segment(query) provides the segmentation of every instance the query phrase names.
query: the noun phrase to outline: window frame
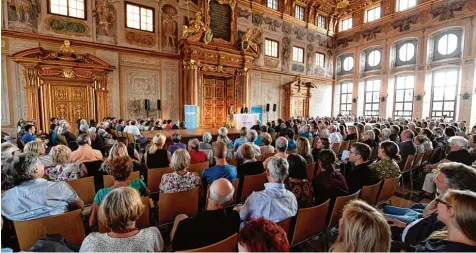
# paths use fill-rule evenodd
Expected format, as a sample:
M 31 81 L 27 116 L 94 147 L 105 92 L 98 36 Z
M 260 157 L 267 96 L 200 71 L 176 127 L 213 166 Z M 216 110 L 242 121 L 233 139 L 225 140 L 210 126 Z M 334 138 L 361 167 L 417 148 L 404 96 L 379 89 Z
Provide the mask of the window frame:
M 317 23 L 316 25 L 321 28 L 326 29 L 327 29 L 327 25 L 326 23 L 327 21 L 327 17 L 322 15 L 318 14 L 317 19 Z M 321 17 L 323 19 L 322 26 L 319 25 L 321 20 L 320 21 Z
M 462 44 L 464 39 L 463 34 L 463 30 L 460 28 L 454 28 L 450 29 L 445 29 L 439 32 L 433 36 L 432 46 L 433 48 L 433 54 L 432 61 L 437 61 L 450 59 L 461 58 L 463 55 L 463 46 Z M 457 38 L 457 46 L 454 52 L 445 55 L 441 54 L 438 50 L 438 45 L 440 41 L 444 36 L 450 34 L 454 34 Z
M 84 18 L 75 17 L 71 16 L 69 16 L 69 0 L 64 0 L 62 1 L 66 1 L 67 5 L 67 9 L 68 15 L 66 15 L 54 13 L 51 12 L 51 0 L 48 0 L 47 3 L 47 13 L 51 15 L 55 15 L 65 17 L 82 20 L 87 20 L 87 0 L 84 0 Z
M 364 116 L 377 117 L 379 117 L 380 97 L 380 93 L 382 86 L 382 80 L 378 78 L 370 78 L 365 80 L 364 85 Z M 374 82 L 378 80 L 380 83 L 378 91 L 374 91 L 372 88 L 372 91 L 368 91 L 367 88 L 367 83 L 371 81 Z M 374 106 L 372 105 L 377 104 L 377 110 L 370 109 L 372 110 L 366 110 L 366 105 L 369 104 L 371 105 L 371 109 Z M 372 93 L 372 100 L 369 102 L 367 102 L 367 93 L 370 92 Z M 376 102 L 374 101 L 373 100 L 374 93 L 378 93 L 378 98 Z M 375 112 L 376 110 L 377 114 L 375 115 L 371 113 L 369 116 L 368 112 Z M 372 83 L 372 87 L 374 84 L 375 83 Z
M 325 54 L 320 52 L 316 52 L 315 58 L 316 62 L 316 66 L 319 67 L 325 68 L 325 64 L 326 56 Z M 320 65 L 319 64 L 319 57 L 321 54 L 323 58 L 323 62 L 322 66 Z
M 349 30 L 353 28 L 353 20 L 352 16 L 345 18 L 341 20 L 340 31 L 345 31 Z M 344 22 L 350 20 L 350 26 L 346 29 L 344 29 Z
M 380 48 L 368 48 L 370 49 L 366 49 L 364 53 L 365 55 L 365 62 L 364 71 L 367 71 L 380 70 L 382 65 L 383 60 L 383 56 L 382 49 Z M 380 60 L 378 64 L 374 66 L 371 66 L 369 63 L 369 58 L 371 53 L 377 51 L 380 53 Z
M 155 33 L 155 8 L 144 5 L 139 4 L 131 2 L 125 1 L 124 2 L 124 10 L 125 20 L 124 24 L 126 29 L 131 29 L 139 31 L 151 33 Z M 140 12 L 140 7 L 141 8 L 152 10 L 152 31 L 145 30 L 138 28 L 128 27 L 127 24 L 127 19 L 128 21 L 127 14 L 127 5 L 131 5 L 134 6 L 139 7 L 139 12 Z M 141 17 L 140 13 L 139 14 L 139 25 L 142 17 Z
M 396 0 L 396 4 L 395 8 L 396 12 L 400 12 L 404 11 L 409 10 L 416 7 L 418 4 L 418 0 L 415 0 L 415 5 L 411 6 L 409 6 L 408 2 L 412 0 L 397 0 Z M 399 9 L 400 5 L 400 2 L 403 1 L 407 1 L 407 8 L 403 9 Z
M 398 42 L 395 46 L 395 67 L 407 66 L 412 65 L 416 65 L 416 61 L 418 56 L 418 43 L 417 39 L 409 39 L 411 40 L 406 39 L 408 40 L 403 40 Z M 413 45 L 415 49 L 413 57 L 407 61 L 402 61 L 400 58 L 400 51 L 402 47 L 407 44 L 413 44 Z
M 439 69 L 432 72 L 431 94 L 430 101 L 430 118 L 442 118 L 445 112 L 452 112 L 444 109 L 445 103 L 446 102 L 453 102 L 454 104 L 453 111 L 453 117 L 448 117 L 447 115 L 446 119 L 451 119 L 456 120 L 456 115 L 457 111 L 456 111 L 458 100 L 458 91 L 460 78 L 461 72 L 460 74 L 460 69 L 456 68 L 442 68 L 444 69 Z M 448 72 L 451 71 L 455 71 L 457 75 L 456 86 L 455 84 L 454 100 L 446 100 L 444 94 L 443 96 L 443 100 L 438 100 L 435 102 L 441 102 L 442 104 L 442 110 L 435 111 L 438 112 L 442 112 L 441 116 L 434 116 L 434 107 L 435 99 L 434 101 L 435 87 L 435 82 L 436 78 L 435 77 L 437 73 L 444 72 Z M 439 86 L 445 88 L 448 86 L 444 85 L 446 86 Z M 445 77 L 445 82 L 446 80 L 446 75 Z
M 279 41 L 267 38 L 265 38 L 265 41 L 264 46 L 265 44 L 264 50 L 264 54 L 266 57 L 279 58 Z M 267 40 L 273 42 L 277 44 L 276 56 L 271 55 L 267 55 L 266 52 L 266 42 Z
M 415 91 L 416 83 L 416 74 L 414 73 L 404 73 L 395 76 L 394 98 L 393 112 L 393 116 L 395 119 L 402 118 L 407 118 L 411 119 L 413 116 L 413 108 L 414 110 L 413 100 Z M 407 88 L 399 89 L 397 86 L 398 78 L 406 78 L 410 76 L 412 76 L 414 80 L 413 84 L 412 93 L 412 98 L 410 101 L 406 101 L 405 98 L 405 92 L 411 88 Z M 396 115 L 397 110 L 396 109 L 396 103 L 400 103 L 404 104 L 402 106 L 403 110 L 398 111 L 401 112 L 409 112 L 409 110 L 405 110 L 405 103 L 411 103 L 412 107 L 411 111 L 410 112 L 410 116 L 402 115 Z M 397 101 L 397 91 L 400 91 L 398 90 L 403 90 L 404 95 L 403 97 L 403 101 Z
M 342 75 L 353 74 L 355 67 L 355 57 L 354 59 L 353 54 L 346 54 L 339 56 L 340 58 L 340 68 L 339 75 Z M 351 69 L 347 71 L 347 70 L 344 69 L 344 61 L 349 57 L 350 57 L 353 59 L 351 60 L 352 64 L 353 64 Z
M 381 12 L 382 10 L 380 4 L 379 6 L 375 6 L 366 10 L 365 15 L 365 23 L 373 22 L 376 21 L 381 18 Z M 379 13 L 377 18 L 374 19 L 369 21 L 369 11 L 373 11 L 377 9 L 378 8 L 379 10 L 378 14 Z
M 304 48 L 296 46 L 293 46 L 293 49 L 292 62 L 298 63 L 302 63 L 300 64 L 304 63 L 304 52 L 305 54 Z M 295 61 L 294 58 L 294 54 L 295 56 L 294 52 L 294 48 L 297 48 L 302 50 L 302 61 Z
M 266 5 L 266 7 L 271 9 L 274 10 L 279 11 L 279 2 L 278 0 L 267 0 Z M 272 5 L 271 6 L 269 5 L 270 1 L 272 2 Z M 276 8 L 273 8 L 274 6 L 275 3 Z
M 304 21 L 305 19 L 305 7 L 304 7 L 300 5 L 296 4 L 295 6 L 295 10 L 294 17 L 299 20 Z M 301 9 L 302 11 L 302 20 L 300 16 L 298 18 L 298 9 Z
M 340 83 L 340 94 L 339 109 L 339 113 L 343 115 L 343 116 L 348 115 L 352 115 L 352 107 L 353 101 L 352 103 L 353 86 L 353 82 L 351 81 L 344 81 Z M 348 89 L 348 85 L 351 85 L 351 91 L 349 92 L 344 93 L 342 92 L 344 83 L 345 84 L 347 85 L 347 91 Z M 346 96 L 350 95 L 349 94 L 351 95 L 351 99 L 350 102 L 343 103 L 342 97 L 345 95 Z M 351 105 L 351 109 L 350 111 L 346 110 L 345 109 L 346 113 L 348 111 L 350 113 L 348 114 L 343 114 L 342 107 L 344 105 L 345 105 L 347 110 L 347 106 Z

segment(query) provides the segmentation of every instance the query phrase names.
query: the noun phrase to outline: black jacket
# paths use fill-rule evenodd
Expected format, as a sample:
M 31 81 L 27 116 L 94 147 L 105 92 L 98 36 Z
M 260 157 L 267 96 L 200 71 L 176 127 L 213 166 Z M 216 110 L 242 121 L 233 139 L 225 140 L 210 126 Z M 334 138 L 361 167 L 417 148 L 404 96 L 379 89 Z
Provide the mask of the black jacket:
M 357 166 L 354 166 L 352 170 L 347 176 L 346 178 L 348 186 L 349 192 L 351 194 L 356 192 L 362 188 L 364 186 L 376 184 L 379 180 L 378 175 L 376 170 L 371 169 L 368 167 L 368 163 L 364 163 Z
M 416 149 L 414 143 L 413 145 L 413 141 L 410 140 L 408 141 L 398 143 L 398 145 L 401 157 L 401 160 L 399 164 L 401 167 L 402 169 L 407 159 L 408 155 L 415 155 L 416 153 Z

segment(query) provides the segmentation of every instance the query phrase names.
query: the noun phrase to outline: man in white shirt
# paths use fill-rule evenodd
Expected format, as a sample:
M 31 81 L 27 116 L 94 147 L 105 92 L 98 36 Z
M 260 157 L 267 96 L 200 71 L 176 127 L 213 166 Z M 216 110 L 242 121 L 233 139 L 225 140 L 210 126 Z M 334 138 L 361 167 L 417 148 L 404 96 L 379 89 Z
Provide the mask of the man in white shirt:
M 137 122 L 135 120 L 131 120 L 130 125 L 125 128 L 124 131 L 124 132 L 129 133 L 133 135 L 136 142 L 139 143 L 147 143 L 148 141 L 148 139 L 144 137 L 141 133 L 139 129 L 136 125 Z
M 330 125 L 328 128 L 328 129 L 330 133 L 329 137 L 329 141 L 331 145 L 335 143 L 341 143 L 342 141 L 341 135 L 337 132 L 337 129 L 335 125 Z

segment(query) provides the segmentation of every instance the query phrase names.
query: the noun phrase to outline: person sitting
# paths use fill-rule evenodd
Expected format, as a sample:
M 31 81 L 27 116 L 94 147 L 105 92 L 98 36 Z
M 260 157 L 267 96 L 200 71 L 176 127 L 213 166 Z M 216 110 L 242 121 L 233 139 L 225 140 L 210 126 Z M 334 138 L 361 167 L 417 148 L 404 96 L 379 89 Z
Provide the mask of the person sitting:
M 370 156 L 370 147 L 366 144 L 356 142 L 351 145 L 351 148 L 349 154 L 349 162 L 353 163 L 354 167 L 347 177 L 346 177 L 349 189 L 349 193 L 354 193 L 361 189 L 364 186 L 376 184 L 379 180 L 378 175 L 376 171 L 369 168 L 368 163 Z
M 44 142 L 40 140 L 38 141 L 32 141 L 28 143 L 24 146 L 23 151 L 25 153 L 29 152 L 37 154 L 39 156 L 40 160 L 45 167 L 46 168 L 54 166 L 55 164 L 53 163 L 51 155 L 47 155 L 45 154 L 46 146 Z
M 181 135 L 178 133 L 174 133 L 171 137 L 173 144 L 168 147 L 168 153 L 169 151 L 172 156 L 175 151 L 175 150 L 180 149 L 187 149 L 187 145 L 182 143 L 180 143 L 181 139 Z
M 50 154 L 52 158 L 52 162 L 54 165 L 45 169 L 45 178 L 51 181 L 62 181 L 73 180 L 81 178 L 87 176 L 87 170 L 83 163 L 69 163 L 69 157 L 71 153 L 71 149 L 64 145 L 56 145 L 51 149 Z
M 378 210 L 361 200 L 353 200 L 344 206 L 342 217 L 339 222 L 339 233 L 335 243 L 331 248 L 331 252 L 389 252 L 391 243 L 391 233 L 389 225 L 383 216 Z
M 119 119 L 119 123 L 116 128 L 116 131 L 120 131 L 120 132 L 124 131 L 124 129 L 126 125 L 126 124 L 125 120 L 121 119 Z
M 114 145 L 117 141 L 113 139 L 113 136 L 109 133 L 107 132 L 106 125 L 104 122 L 99 122 L 97 126 L 97 134 L 103 137 L 106 145 Z
M 234 208 L 240 213 L 241 220 L 246 221 L 252 218 L 258 218 L 262 217 L 274 222 L 279 222 L 297 214 L 298 206 L 297 199 L 293 193 L 285 188 L 284 181 L 288 176 L 289 164 L 285 158 L 278 157 L 274 157 L 269 161 L 268 168 L 265 170 L 268 183 L 265 183 L 265 190 L 253 192 L 245 201 L 244 205 L 239 205 Z
M 229 150 L 230 152 L 233 148 L 233 141 L 229 139 L 227 135 L 228 133 L 228 129 L 224 127 L 220 127 L 218 131 L 217 141 L 221 141 L 226 143 Z
M 221 178 L 225 178 L 233 182 L 237 177 L 237 171 L 235 166 L 227 163 L 226 159 L 227 149 L 227 145 L 223 142 L 215 142 L 212 147 L 214 156 L 216 163 L 216 165 L 207 169 L 203 171 L 201 176 L 202 182 L 207 185 L 211 184 L 217 179 Z
M 104 173 L 108 174 L 110 164 L 114 158 L 118 157 L 129 156 L 128 151 L 126 145 L 120 142 L 118 142 L 112 146 L 109 152 L 109 155 L 105 161 L 101 164 L 100 171 L 104 172 Z M 132 159 L 133 171 L 139 171 L 143 167 L 142 166 L 139 161 L 135 160 L 137 159 Z
M 236 139 L 235 140 L 233 146 L 234 150 L 237 150 L 243 143 L 247 142 L 247 137 L 246 139 L 247 133 L 248 131 L 246 127 L 242 127 L 240 130 L 240 137 Z
M 186 191 L 192 189 L 200 184 L 200 176 L 195 172 L 189 172 L 188 168 L 190 164 L 191 157 L 187 151 L 183 149 L 179 149 L 174 152 L 171 161 L 170 166 L 175 172 L 165 174 L 162 176 L 159 189 L 161 193 L 169 193 Z
M 221 178 L 214 181 L 211 185 L 206 210 L 201 211 L 196 215 L 191 217 L 181 214 L 176 217 L 171 233 L 172 247 L 173 251 L 180 251 L 194 249 L 210 245 L 223 240 L 239 231 L 240 217 L 237 211 L 227 208 L 233 198 L 234 192 L 234 188 L 230 181 L 224 178 Z
M 335 199 L 340 196 L 348 195 L 349 191 L 347 182 L 345 178 L 336 168 L 337 157 L 333 151 L 329 149 L 323 149 L 319 154 L 318 161 L 316 165 L 316 169 L 320 168 L 321 171 L 316 175 L 313 181 L 313 188 L 315 199 L 315 204 L 319 205 L 323 203 L 329 199 L 331 199 L 331 203 L 334 203 Z
M 240 183 L 244 180 L 244 176 L 250 175 L 254 175 L 264 173 L 264 169 L 263 164 L 261 161 L 257 161 L 255 157 L 255 153 L 252 146 L 248 143 L 246 143 L 239 147 L 242 149 L 243 163 L 238 166 L 237 169 L 238 176 L 240 179 Z
M 261 127 L 261 123 L 260 120 L 257 120 L 255 125 L 253 125 L 250 129 L 252 130 L 259 131 Z
M 189 154 L 191 158 L 190 163 L 193 164 L 202 163 L 207 161 L 207 154 L 204 152 L 199 150 L 199 147 L 200 143 L 197 138 L 192 138 L 194 139 L 190 139 L 188 143 L 188 148 Z
M 375 141 L 375 134 L 372 130 L 368 130 L 363 133 L 363 139 L 364 139 L 363 143 L 369 145 L 370 148 L 374 148 L 377 145 Z
M 124 132 L 131 134 L 132 134 L 136 143 L 145 144 L 143 143 L 148 143 L 148 139 L 142 135 L 138 127 L 136 126 L 137 122 L 136 120 L 131 120 L 131 122 L 129 126 L 128 125 L 126 129 L 124 129 Z
M 379 136 L 379 140 L 382 142 L 390 139 L 389 138 L 389 137 L 391 133 L 391 130 L 389 128 L 385 128 L 381 130 L 381 134 Z
M 11 143 L 7 142 L 1 144 L 1 157 L 2 165 L 4 160 L 10 157 L 12 157 L 21 153 L 21 150 L 15 145 Z
M 399 153 L 401 157 L 401 160 L 398 167 L 403 168 L 409 155 L 414 155 L 416 154 L 416 150 L 415 146 L 413 142 L 414 134 L 412 130 L 408 129 L 402 132 L 400 138 L 401 136 L 401 141 L 398 145 L 400 151 Z
M 163 134 L 158 134 L 154 136 L 154 137 L 151 144 L 148 149 L 147 153 L 144 154 L 145 163 L 148 169 L 149 168 L 164 168 L 169 167 L 169 163 L 171 156 L 170 152 L 169 152 L 165 149 L 164 149 L 166 138 Z
M 140 155 L 138 151 L 131 145 L 129 145 L 129 141 L 128 141 L 127 137 L 118 137 L 117 140 L 118 141 L 114 144 L 119 143 L 121 143 L 125 145 L 127 149 L 127 152 L 130 158 L 136 160 L 136 161 L 140 161 Z
M 435 137 L 430 129 L 424 128 L 419 132 L 419 135 L 426 137 L 426 138 L 423 144 L 425 151 L 433 150 L 434 145 L 436 148 L 437 144 L 434 140 Z
M 329 139 L 330 144 L 339 143 L 343 142 L 342 141 L 342 138 L 338 131 L 337 130 L 336 126 L 332 125 L 330 125 L 328 129 L 330 134 L 329 135 L 328 139 Z
M 77 141 L 77 136 L 73 133 L 72 132 L 70 124 L 68 122 L 64 121 L 64 125 L 62 127 L 62 132 L 59 133 L 64 136 L 68 145 L 73 151 L 77 149 L 78 147 L 78 143 L 74 143 Z
M 310 132 L 311 130 L 311 126 L 309 124 L 305 124 L 307 125 L 304 125 L 302 129 L 304 130 L 298 134 L 300 135 L 298 136 L 302 137 L 307 138 L 309 139 L 313 137 L 312 133 Z
M 288 154 L 286 153 L 288 146 L 288 141 L 286 138 L 282 137 L 278 137 L 275 142 L 276 148 L 277 153 L 271 157 L 269 157 L 263 162 L 265 169 L 267 166 L 267 165 L 272 158 L 275 157 L 280 157 L 286 159 L 287 159 Z
M 436 199 L 435 198 L 438 212 L 437 219 L 443 223 L 447 228 L 442 232 L 432 234 L 428 239 L 415 247 L 417 252 L 476 252 L 476 233 L 474 229 L 476 226 L 476 215 L 474 215 L 474 210 L 476 210 L 476 193 L 468 190 L 463 191 L 459 190 L 449 190 L 442 196 Z
M 71 153 L 70 158 L 69 158 L 71 163 L 85 162 L 101 160 L 103 159 L 102 153 L 98 150 L 94 150 L 91 146 L 91 137 L 86 134 L 81 134 L 77 137 L 76 141 L 79 146 L 79 148 Z
M 114 182 L 113 186 L 106 188 L 100 189 L 96 194 L 92 205 L 91 214 L 89 218 L 89 225 L 92 226 L 96 224 L 97 214 L 99 207 L 106 196 L 114 189 L 122 187 L 130 187 L 138 191 L 142 196 L 146 196 L 150 195 L 150 191 L 142 180 L 138 178 L 131 180 L 128 179 L 132 172 L 132 158 L 126 156 L 119 157 L 113 158 L 109 165 L 109 175 L 113 176 Z
M 317 139 L 311 152 L 313 159 L 316 163 L 317 164 L 320 151 L 326 149 L 330 149 L 330 143 L 328 138 L 324 137 L 316 137 Z
M 173 123 L 172 125 L 172 119 L 171 121 L 170 119 L 166 121 L 165 129 L 172 129 L 173 125 L 172 127 Z
M 295 142 L 294 137 L 295 135 L 294 130 L 290 129 L 288 131 L 287 129 L 285 136 L 288 141 L 288 145 L 287 149 L 288 151 L 292 151 L 296 150 L 296 140 Z
M 358 139 L 358 135 L 357 128 L 355 126 L 351 125 L 352 126 L 349 126 L 347 130 L 348 130 L 348 134 L 347 134 L 345 139 L 343 140 L 348 141 L 356 140 Z
M 291 191 L 296 197 L 298 204 L 298 208 L 305 208 L 313 206 L 314 202 L 314 193 L 312 183 L 307 180 L 308 176 L 307 169 L 307 164 L 305 160 L 301 155 L 297 154 L 290 154 L 287 158 L 289 165 L 289 176 L 285 182 L 285 186 L 287 190 Z
M 470 166 L 472 165 L 476 158 L 470 154 L 467 149 L 468 145 L 468 141 L 464 138 L 459 136 L 455 136 L 448 139 L 448 144 L 450 151 L 446 157 L 446 158 L 434 164 L 428 164 L 424 166 L 424 171 L 429 172 L 425 177 L 424 183 L 422 189 L 426 195 L 431 196 L 435 191 L 435 186 L 433 180 L 438 172 L 437 169 L 438 165 L 441 164 L 451 162 L 458 162 Z
M 21 137 L 21 141 L 25 144 L 26 144 L 32 141 L 36 141 L 35 130 L 36 132 L 35 126 L 33 125 L 25 125 L 24 130 L 25 130 L 25 134 Z
M 416 135 L 413 140 L 413 144 L 414 144 L 416 151 L 416 153 L 424 153 L 425 151 L 424 142 L 428 139 L 422 135 Z
M 246 143 L 250 145 L 252 147 L 256 157 L 261 155 L 260 147 L 258 145 L 254 144 L 254 142 L 257 136 L 257 132 L 255 130 L 251 130 L 247 132 L 246 139 L 247 137 L 247 141 Z M 235 159 L 243 159 L 241 145 L 236 151 L 234 154 Z
M 20 221 L 44 218 L 44 217 L 62 214 L 69 210 L 80 209 L 84 209 L 84 202 L 80 199 L 75 191 L 65 182 L 60 181 L 56 182 L 51 182 L 44 179 L 44 167 L 36 154 L 32 153 L 24 153 L 13 157 L 7 158 L 2 165 L 2 186 L 4 183 L 15 186 L 2 194 L 1 201 L 1 215 L 10 220 Z
M 310 144 L 308 139 L 303 137 L 299 137 L 296 142 L 297 149 L 296 149 L 298 154 L 302 156 L 305 160 L 307 164 L 311 164 L 315 162 L 311 153 L 311 149 Z
M 271 145 L 272 141 L 272 138 L 270 134 L 265 132 L 259 135 L 261 137 L 262 145 L 260 148 L 261 155 L 263 156 L 267 153 L 273 153 L 275 152 L 275 148 Z M 255 143 L 256 145 L 256 140 Z
M 106 233 L 100 233 L 94 232 L 89 234 L 84 240 L 79 251 L 82 252 L 159 252 L 163 250 L 164 244 L 162 237 L 158 228 L 154 226 L 142 229 L 136 228 L 136 223 L 145 210 L 139 193 L 134 189 L 127 187 L 120 187 L 109 192 L 103 201 L 99 209 L 99 221 L 105 225 L 110 232 Z
M 252 219 L 246 223 L 244 227 L 240 230 L 238 238 L 238 252 L 289 252 L 290 250 L 289 241 L 288 241 L 286 232 L 278 225 L 270 221 L 263 218 L 259 218 L 257 219 Z
M 268 131 L 268 127 L 265 125 L 264 125 L 259 129 L 260 131 L 260 135 L 259 133 L 254 143 L 259 146 L 262 146 L 263 144 L 262 138 L 262 134 L 267 133 Z
M 398 165 L 400 158 L 398 145 L 391 141 L 384 141 L 379 144 L 378 150 L 378 156 L 379 160 L 369 165 L 369 168 L 376 171 L 378 175 L 379 179 L 383 180 L 384 179 L 396 178 L 401 175 L 401 171 Z
M 212 140 L 212 136 L 211 133 L 207 132 L 205 132 L 202 137 L 202 141 L 199 146 L 199 150 L 205 152 L 207 155 L 207 160 L 211 162 L 209 163 L 212 164 L 213 160 Z

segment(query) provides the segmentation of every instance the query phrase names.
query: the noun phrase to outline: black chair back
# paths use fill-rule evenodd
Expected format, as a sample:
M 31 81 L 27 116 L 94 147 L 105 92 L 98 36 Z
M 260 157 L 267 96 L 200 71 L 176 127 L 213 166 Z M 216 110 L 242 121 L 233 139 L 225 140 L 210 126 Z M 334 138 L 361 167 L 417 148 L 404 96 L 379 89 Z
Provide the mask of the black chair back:
M 95 187 L 96 192 L 103 188 L 103 175 L 107 175 L 107 173 L 99 170 L 103 162 L 102 160 L 97 160 L 99 161 L 95 161 L 85 162 L 83 163 L 87 169 L 88 172 L 88 176 L 92 176 L 94 177 L 94 181 Z

